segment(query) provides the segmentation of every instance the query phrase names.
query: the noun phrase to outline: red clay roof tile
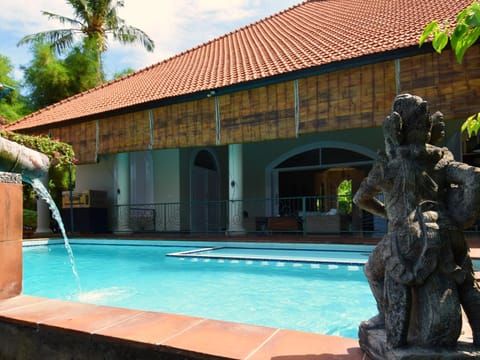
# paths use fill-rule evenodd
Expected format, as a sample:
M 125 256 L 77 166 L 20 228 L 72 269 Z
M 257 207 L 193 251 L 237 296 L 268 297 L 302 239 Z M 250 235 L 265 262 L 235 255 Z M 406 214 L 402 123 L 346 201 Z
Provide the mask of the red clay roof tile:
M 25 129 L 88 116 L 159 100 L 227 86 L 295 71 L 416 45 L 425 25 L 433 19 L 446 19 L 453 22 L 457 13 L 470 4 L 472 0 L 421 0 L 310 0 L 230 33 L 122 78 L 74 96 L 32 114 L 9 126 L 11 130 Z

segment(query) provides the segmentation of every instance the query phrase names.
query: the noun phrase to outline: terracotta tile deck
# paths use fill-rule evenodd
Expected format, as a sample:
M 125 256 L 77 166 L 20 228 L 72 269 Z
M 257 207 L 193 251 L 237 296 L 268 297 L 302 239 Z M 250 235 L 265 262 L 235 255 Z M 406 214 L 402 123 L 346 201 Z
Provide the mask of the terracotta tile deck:
M 321 360 L 341 359 L 346 360 L 361 360 L 366 358 L 358 346 L 357 340 L 316 334 L 198 318 L 181 315 L 140 311 L 77 303 L 23 295 L 0 301 L 0 321 L 34 328 L 38 331 L 53 329 L 68 332 L 74 332 L 92 337 L 105 337 L 114 342 L 134 343 L 138 346 L 156 346 L 160 352 L 164 349 L 174 350 L 178 354 L 194 354 L 201 358 L 251 359 L 304 360 L 312 359 Z

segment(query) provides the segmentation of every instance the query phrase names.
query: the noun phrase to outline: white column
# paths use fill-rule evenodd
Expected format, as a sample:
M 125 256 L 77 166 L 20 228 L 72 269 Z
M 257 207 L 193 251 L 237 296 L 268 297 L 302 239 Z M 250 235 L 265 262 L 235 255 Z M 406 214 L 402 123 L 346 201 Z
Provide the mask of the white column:
M 230 235 L 243 235 L 247 233 L 243 226 L 243 159 L 242 144 L 230 144 L 229 147 L 229 224 L 227 232 Z
M 116 194 L 117 216 L 115 233 L 130 233 L 132 232 L 129 226 L 129 213 L 130 193 L 130 168 L 129 153 L 120 153 L 116 155 Z
M 50 225 L 51 218 L 50 213 L 49 207 L 45 200 L 38 198 L 37 201 L 37 226 L 35 234 L 48 234 L 52 233 Z M 48 184 L 49 180 L 48 174 L 40 178 L 40 180 L 47 190 L 48 188 Z

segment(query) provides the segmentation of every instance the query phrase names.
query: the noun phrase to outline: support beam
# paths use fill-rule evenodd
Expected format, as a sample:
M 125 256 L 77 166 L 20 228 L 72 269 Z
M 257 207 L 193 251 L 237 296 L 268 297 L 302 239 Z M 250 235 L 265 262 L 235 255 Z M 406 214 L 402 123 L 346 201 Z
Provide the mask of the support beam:
M 228 235 L 245 235 L 246 231 L 243 226 L 243 153 L 242 144 L 230 144 L 229 147 L 229 225 L 227 231 Z
M 117 215 L 115 233 L 119 233 L 123 234 L 132 232 L 129 226 L 129 220 L 130 188 L 130 160 L 129 153 L 118 153 L 116 156 L 116 195 Z

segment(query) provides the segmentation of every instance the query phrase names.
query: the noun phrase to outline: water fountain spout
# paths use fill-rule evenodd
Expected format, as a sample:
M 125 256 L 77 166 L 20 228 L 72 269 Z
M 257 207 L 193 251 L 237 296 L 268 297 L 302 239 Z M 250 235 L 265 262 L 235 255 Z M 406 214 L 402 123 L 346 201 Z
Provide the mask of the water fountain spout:
M 4 138 L 0 137 L 0 171 L 23 174 L 22 175 L 25 180 L 31 180 L 39 178 L 47 174 L 50 166 L 49 158 L 44 154 Z
M 49 192 L 40 179 L 47 174 L 51 164 L 49 158 L 44 154 L 12 141 L 5 139 L 0 136 L 0 172 L 21 174 L 23 181 L 29 183 L 40 198 L 48 204 L 53 217 L 57 222 L 64 239 L 65 246 L 67 250 L 74 275 L 80 288 L 80 284 L 74 261 L 73 255 L 59 210 Z M 1 280 L 0 282 L 0 291 L 1 289 Z

